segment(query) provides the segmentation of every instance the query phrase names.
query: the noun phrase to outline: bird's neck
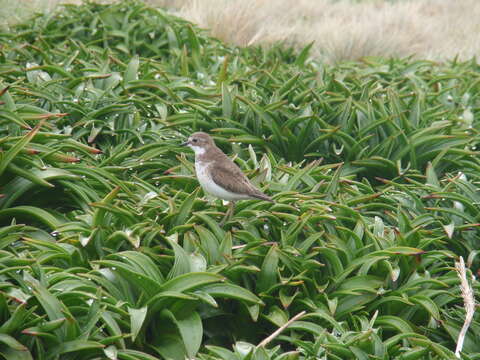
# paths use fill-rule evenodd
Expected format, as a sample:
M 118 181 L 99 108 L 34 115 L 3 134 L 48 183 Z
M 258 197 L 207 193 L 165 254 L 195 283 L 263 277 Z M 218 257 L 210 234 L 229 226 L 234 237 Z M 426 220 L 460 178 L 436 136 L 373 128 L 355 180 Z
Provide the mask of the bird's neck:
M 215 146 L 207 146 L 209 147 L 197 148 L 199 149 L 194 149 L 195 153 L 195 160 L 198 161 L 204 162 L 205 161 L 215 160 L 216 157 L 218 157 L 218 153 L 221 153 L 221 150 Z
M 195 154 L 195 157 L 200 156 L 205 154 L 207 149 L 205 147 L 191 146 L 191 147 L 193 150 Z

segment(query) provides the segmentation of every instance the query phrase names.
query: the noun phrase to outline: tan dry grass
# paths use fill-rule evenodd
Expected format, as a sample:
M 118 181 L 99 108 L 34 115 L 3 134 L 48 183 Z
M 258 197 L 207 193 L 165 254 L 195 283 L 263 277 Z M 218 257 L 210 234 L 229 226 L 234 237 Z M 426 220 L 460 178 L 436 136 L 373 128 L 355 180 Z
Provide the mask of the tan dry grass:
M 466 268 L 463 257 L 460 256 L 458 262 L 455 262 L 455 268 L 457 272 L 460 279 L 460 288 L 463 300 L 464 300 L 465 315 L 465 319 L 462 328 L 459 333 L 457 343 L 455 354 L 457 358 L 461 357 L 461 353 L 466 335 L 469 328 L 473 319 L 474 314 L 476 305 L 475 304 L 474 291 L 469 281 L 468 281 L 466 273 L 467 273 Z
M 228 43 L 241 46 L 256 44 L 269 45 L 279 41 L 301 48 L 314 41 L 312 54 L 328 62 L 359 59 L 365 56 L 408 56 L 413 55 L 419 58 L 443 61 L 457 56 L 461 59 L 469 59 L 475 56 L 480 57 L 480 0 L 381 0 L 365 1 L 343 0 L 336 1 L 328 0 L 145 0 L 150 4 L 169 8 L 174 13 L 210 30 L 212 36 L 219 38 Z M 49 10 L 60 0 L 20 0 L 19 3 L 43 3 L 44 8 Z M 65 2 L 79 2 L 79 0 L 68 0 Z
M 343 60 L 355 60 L 365 56 L 404 56 L 415 55 L 420 58 L 439 60 L 451 58 L 458 54 L 460 58 L 467 59 L 480 54 L 480 0 L 437 0 L 369 1 L 357 2 L 349 0 L 332 1 L 324 0 L 185 0 L 185 4 L 177 13 L 181 16 L 211 30 L 212 35 L 230 43 L 242 46 L 249 44 L 269 44 L 280 40 L 301 48 L 314 40 L 314 54 L 332 62 Z

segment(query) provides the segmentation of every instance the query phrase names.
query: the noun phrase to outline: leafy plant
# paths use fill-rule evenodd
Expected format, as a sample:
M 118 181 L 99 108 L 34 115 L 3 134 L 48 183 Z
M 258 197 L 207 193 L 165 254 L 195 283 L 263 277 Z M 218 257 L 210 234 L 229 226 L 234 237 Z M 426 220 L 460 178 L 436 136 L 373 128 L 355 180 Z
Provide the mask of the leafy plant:
M 441 64 L 405 59 L 366 59 L 361 63 L 347 63 L 332 67 L 306 60 L 309 48 L 298 54 L 282 47 L 237 49 L 227 47 L 187 22 L 138 2 L 130 1 L 109 5 L 68 6 L 51 16 L 38 16 L 0 36 L 0 267 L 0 354 L 7 359 L 203 359 L 412 358 L 451 359 L 465 310 L 453 261 L 459 256 L 465 257 L 472 273 L 478 271 L 478 161 L 477 157 L 478 69 L 476 62 Z M 226 206 L 203 195 L 195 179 L 192 157 L 178 146 L 185 135 L 198 130 L 209 131 L 223 150 L 231 153 L 250 178 L 275 197 L 275 204 L 253 201 L 240 202 L 233 217 L 223 228 L 218 225 Z M 465 340 L 464 358 L 478 358 L 479 349 L 474 337 L 480 325 L 476 315 Z M 289 321 L 305 311 L 298 321 Z

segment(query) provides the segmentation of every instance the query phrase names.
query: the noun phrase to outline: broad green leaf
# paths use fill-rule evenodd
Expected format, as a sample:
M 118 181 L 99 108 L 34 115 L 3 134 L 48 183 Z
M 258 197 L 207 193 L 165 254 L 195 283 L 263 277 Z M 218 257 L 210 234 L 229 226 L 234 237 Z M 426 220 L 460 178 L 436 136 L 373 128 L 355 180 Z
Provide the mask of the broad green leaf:
M 175 220 L 174 226 L 178 226 L 184 224 L 188 217 L 191 213 L 193 206 L 195 200 L 198 193 L 198 191 L 199 190 L 195 191 L 187 197 L 181 205 Z
M 161 284 L 153 279 L 147 274 L 140 270 L 135 269 L 131 266 L 119 261 L 109 260 L 101 260 L 96 262 L 97 264 L 107 266 L 115 273 L 126 280 L 131 284 L 143 290 L 150 296 L 152 296 L 157 293 L 162 289 Z
M 267 291 L 276 283 L 279 259 L 277 246 L 272 246 L 265 257 L 258 279 L 257 286 L 257 292 L 263 292 Z
M 237 360 L 237 358 L 234 353 L 229 350 L 219 346 L 209 345 L 206 346 L 209 352 L 223 360 Z
M 419 295 L 409 297 L 410 301 L 419 305 L 423 307 L 433 318 L 437 320 L 441 320 L 440 310 L 433 300 L 425 296 Z
M 412 333 L 414 332 L 410 324 L 405 320 L 400 317 L 396 316 L 384 315 L 386 316 L 380 316 L 376 319 L 375 324 L 378 325 L 382 325 L 398 331 L 402 333 Z
M 74 353 L 87 350 L 101 349 L 105 346 L 98 342 L 93 341 L 77 340 L 71 340 L 73 341 L 68 341 L 60 344 L 48 355 L 47 359 L 55 359 L 57 356 L 70 353 Z
M 172 279 L 180 275 L 188 273 L 191 271 L 191 260 L 188 255 L 183 248 L 174 241 L 169 239 L 169 245 L 173 248 L 174 252 L 174 263 L 166 279 Z
M 224 278 L 216 274 L 210 273 L 201 272 L 199 273 L 190 273 L 178 276 L 166 282 L 162 286 L 161 291 L 164 292 L 166 291 L 171 292 L 182 292 L 191 290 L 205 286 L 205 285 L 217 282 L 224 281 Z
M 61 226 L 62 221 L 50 213 L 43 209 L 37 207 L 29 206 L 23 205 L 25 206 L 18 206 L 1 210 L 0 211 L 0 219 L 8 218 L 11 219 L 17 217 L 21 218 L 34 219 L 39 222 L 44 224 L 52 230 L 54 230 Z
M 157 345 L 152 345 L 151 347 L 160 354 L 162 358 L 176 360 L 185 360 L 187 357 L 186 349 L 180 335 L 172 333 L 171 334 L 167 333 L 162 336 L 157 341 Z
M 261 300 L 251 292 L 244 288 L 237 285 L 226 283 L 218 283 L 216 284 L 212 284 L 202 287 L 202 291 L 214 297 L 221 297 L 234 299 L 244 301 L 250 303 L 264 304 Z
M 135 340 L 139 333 L 144 322 L 145 318 L 147 314 L 147 307 L 145 306 L 139 309 L 129 308 L 128 307 L 128 311 L 130 315 L 130 326 L 132 334 L 132 341 L 136 341 Z
M 7 346 L 11 349 L 16 351 L 20 351 L 28 353 L 28 349 L 22 344 L 17 341 L 16 339 L 9 335 L 0 333 L 0 342 Z
M 126 85 L 130 82 L 134 80 L 138 80 L 138 71 L 140 62 L 139 60 L 139 56 L 135 55 L 130 61 L 128 64 L 124 74 L 124 85 Z
M 36 185 L 48 187 L 54 187 L 54 185 L 50 182 L 60 180 L 77 180 L 81 178 L 64 169 L 49 168 L 44 170 L 33 169 L 23 170 L 19 172 L 13 170 L 13 172 L 20 176 L 12 180 L 3 187 L 2 193 L 6 195 L 5 197 L 0 199 L 0 207 L 6 208 L 15 202 L 15 200 L 29 191 Z M 13 166 L 17 167 L 10 162 L 9 169 Z
M 77 330 L 77 325 L 75 320 L 63 303 L 47 289 L 38 283 L 32 283 L 31 285 L 34 290 L 33 294 L 45 311 L 50 321 L 59 321 L 65 318 L 65 313 L 68 317 L 70 321 L 64 322 L 62 320 L 62 325 L 55 331 L 60 337 L 61 341 L 67 341 L 75 337 Z
M 220 257 L 219 244 L 217 238 L 207 229 L 202 226 L 195 226 L 194 228 L 198 235 L 201 243 L 204 254 L 209 264 L 216 264 L 221 262 Z
M 173 313 L 168 310 L 165 310 L 160 314 L 167 317 L 175 324 L 178 329 L 186 350 L 187 356 L 190 358 L 194 358 L 196 355 L 201 345 L 203 330 L 202 322 L 200 317 L 197 312 L 193 311 L 183 311 L 182 313 L 174 315 Z

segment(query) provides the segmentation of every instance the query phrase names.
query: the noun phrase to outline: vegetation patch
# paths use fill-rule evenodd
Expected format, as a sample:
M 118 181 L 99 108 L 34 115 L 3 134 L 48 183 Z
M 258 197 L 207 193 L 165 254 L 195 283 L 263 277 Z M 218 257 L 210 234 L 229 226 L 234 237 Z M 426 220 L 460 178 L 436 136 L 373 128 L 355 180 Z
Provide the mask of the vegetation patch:
M 60 12 L 31 19 L 0 36 L 0 353 L 6 359 L 279 359 L 390 359 L 455 359 L 454 350 L 465 316 L 460 280 L 454 266 L 460 255 L 467 261 L 467 280 L 478 297 L 478 283 L 470 276 L 478 271 L 480 207 L 478 150 L 480 74 L 476 62 L 440 64 L 408 59 L 367 59 L 363 62 L 329 66 L 309 60 L 309 47 L 298 53 L 288 49 L 232 48 L 208 37 L 192 24 L 135 1 L 109 5 L 67 6 Z M 277 202 L 242 201 L 231 220 L 222 227 L 218 226 L 227 207 L 220 201 L 204 198 L 194 174 L 192 154 L 179 146 L 192 131 L 208 131 L 224 151 L 235 155 L 235 162 Z M 476 313 L 465 339 L 462 356 L 466 359 L 479 359 L 480 346 L 476 339 L 480 326 Z

